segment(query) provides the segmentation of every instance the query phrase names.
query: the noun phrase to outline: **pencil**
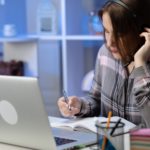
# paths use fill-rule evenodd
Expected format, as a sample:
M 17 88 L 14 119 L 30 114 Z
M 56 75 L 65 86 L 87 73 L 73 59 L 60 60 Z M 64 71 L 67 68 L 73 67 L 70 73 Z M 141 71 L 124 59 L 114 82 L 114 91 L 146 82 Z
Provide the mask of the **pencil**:
M 108 115 L 107 126 L 106 124 L 106 129 L 108 129 L 110 125 L 111 115 L 112 117 L 112 113 L 113 112 L 109 111 Z M 104 136 L 102 146 L 102 150 L 105 150 L 105 147 L 107 142 L 107 138 L 108 137 Z

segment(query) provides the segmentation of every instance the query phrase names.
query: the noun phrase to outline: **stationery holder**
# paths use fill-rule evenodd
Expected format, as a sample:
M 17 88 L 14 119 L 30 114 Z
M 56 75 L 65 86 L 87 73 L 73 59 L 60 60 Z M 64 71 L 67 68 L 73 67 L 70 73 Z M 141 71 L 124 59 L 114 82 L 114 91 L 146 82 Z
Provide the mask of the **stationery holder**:
M 107 137 L 107 142 L 105 148 L 106 146 L 105 150 L 123 150 L 124 148 L 124 136 L 120 133 L 123 133 L 124 132 L 124 128 L 125 124 L 121 122 L 120 121 L 117 127 L 114 131 L 113 135 L 110 134 L 114 128 L 117 122 L 118 121 L 110 121 L 110 125 L 108 129 L 105 127 L 107 126 L 107 122 L 102 122 L 96 121 L 96 124 L 95 124 L 97 128 L 97 138 L 98 150 L 101 150 L 103 140 L 104 136 Z

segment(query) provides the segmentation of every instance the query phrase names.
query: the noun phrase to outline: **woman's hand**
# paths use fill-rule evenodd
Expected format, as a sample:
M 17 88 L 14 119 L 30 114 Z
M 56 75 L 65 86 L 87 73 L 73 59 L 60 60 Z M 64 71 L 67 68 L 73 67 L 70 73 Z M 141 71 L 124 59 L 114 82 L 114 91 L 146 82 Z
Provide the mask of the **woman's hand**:
M 146 61 L 150 58 L 150 28 L 145 28 L 145 32 L 142 32 L 140 35 L 140 36 L 145 38 L 145 42 L 143 46 L 135 53 L 134 58 L 135 63 L 135 67 L 139 67 L 144 65 Z
M 64 97 L 59 98 L 58 102 L 58 106 L 60 111 L 62 115 L 66 117 L 70 117 L 74 116 L 74 115 L 79 113 L 81 108 L 81 101 L 77 98 L 79 97 L 74 96 L 70 96 L 69 98 L 68 96 L 68 100 L 70 101 L 66 102 L 64 98 Z

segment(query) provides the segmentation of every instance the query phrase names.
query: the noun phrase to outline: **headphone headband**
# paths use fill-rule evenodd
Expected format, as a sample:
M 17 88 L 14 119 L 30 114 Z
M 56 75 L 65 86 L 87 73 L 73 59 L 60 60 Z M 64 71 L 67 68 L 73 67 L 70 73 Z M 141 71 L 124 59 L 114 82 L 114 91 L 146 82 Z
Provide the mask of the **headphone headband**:
M 130 13 L 131 11 L 132 16 L 135 17 L 136 17 L 136 15 L 130 7 L 126 4 L 120 0 L 110 0 L 107 2 L 112 2 L 117 4 L 123 7 L 129 11 Z

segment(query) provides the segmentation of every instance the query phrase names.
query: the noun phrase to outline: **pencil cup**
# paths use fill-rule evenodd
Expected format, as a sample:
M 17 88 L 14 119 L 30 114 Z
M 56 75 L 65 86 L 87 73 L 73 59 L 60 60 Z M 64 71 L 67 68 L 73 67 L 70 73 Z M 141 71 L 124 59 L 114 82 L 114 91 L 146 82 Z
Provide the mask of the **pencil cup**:
M 106 128 L 107 126 L 107 122 L 101 122 L 97 121 L 96 123 L 97 131 L 97 137 L 98 149 L 101 150 L 102 148 L 103 141 L 105 136 L 107 139 L 105 147 L 105 150 L 124 150 L 124 137 L 123 135 L 119 135 L 122 134 L 124 131 L 124 123 L 120 122 L 117 127 L 114 131 L 112 135 L 111 134 L 112 131 L 117 122 L 113 121 L 110 122 L 110 125 L 108 129 Z

